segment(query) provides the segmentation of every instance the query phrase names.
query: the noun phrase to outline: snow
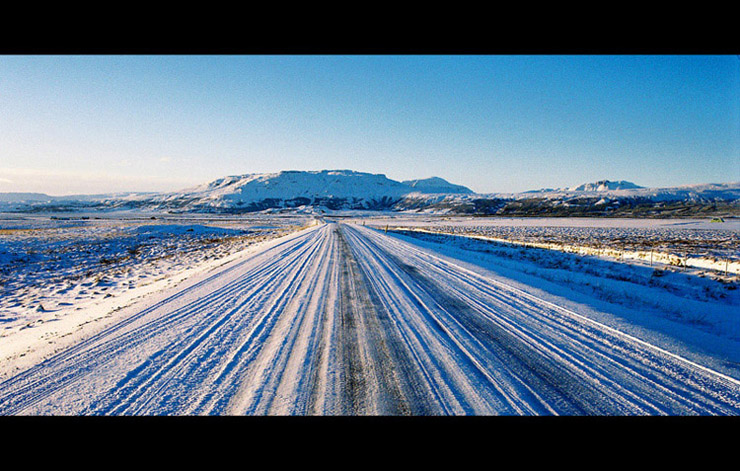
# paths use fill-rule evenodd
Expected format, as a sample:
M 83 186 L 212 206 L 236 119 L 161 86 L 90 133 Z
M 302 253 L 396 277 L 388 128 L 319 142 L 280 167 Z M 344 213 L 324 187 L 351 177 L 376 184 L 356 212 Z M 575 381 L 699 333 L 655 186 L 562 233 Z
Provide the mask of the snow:
M 586 184 L 571 188 L 531 190 L 519 192 L 499 192 L 466 194 L 428 195 L 418 194 L 419 198 L 423 197 L 431 202 L 438 202 L 444 199 L 448 202 L 464 202 L 482 198 L 494 199 L 515 200 L 538 198 L 567 201 L 573 199 L 588 197 L 594 197 L 608 202 L 613 200 L 643 198 L 658 202 L 710 200 L 725 201 L 734 201 L 740 199 L 740 182 L 697 184 L 662 188 L 633 186 L 628 182 L 612 182 L 608 184 L 596 182 L 591 184 Z
M 407 228 L 423 232 L 444 233 L 531 247 L 538 247 L 568 252 L 607 257 L 624 262 L 631 262 L 644 265 L 690 267 L 728 274 L 740 274 L 740 221 L 716 223 L 698 219 L 644 219 L 552 218 L 512 218 L 408 217 L 399 217 L 369 218 L 366 223 L 379 227 Z M 697 274 L 707 274 L 699 270 Z
M 452 193 L 471 194 L 474 192 L 466 187 L 459 185 L 454 185 L 443 179 L 438 177 L 429 177 L 431 178 L 403 181 L 402 183 L 413 188 L 415 192 L 432 194 L 439 193 L 448 194 Z
M 371 219 L 351 211 L 348 218 L 289 217 L 265 214 L 249 217 L 172 216 L 93 219 L 14 216 L 3 221 L 2 240 L 10 249 L 4 266 L 18 277 L 4 294 L 23 298 L 0 337 L 0 414 L 137 415 L 264 414 L 385 415 L 404 414 L 605 415 L 740 414 L 740 293 L 735 282 L 577 254 L 432 232 L 436 229 L 499 230 L 535 238 L 548 234 L 566 240 L 582 237 L 660 236 L 690 230 L 697 242 L 735 235 L 734 230 L 697 229 L 675 221 L 609 221 L 599 228 L 582 221 L 504 223 L 496 219 L 400 216 Z M 132 258 L 101 265 L 99 257 L 117 258 L 132 248 L 139 252 Z M 98 262 L 98 283 L 80 275 L 92 262 Z M 116 295 L 77 300 L 82 290 Z M 128 288 L 132 275 L 150 275 L 145 283 Z M 42 311 L 35 307 L 51 300 L 63 302 Z M 55 288 L 56 281 L 73 281 L 66 291 Z M 67 310 L 66 299 L 83 309 Z
M 187 224 L 192 218 L 168 218 L 185 224 L 158 224 L 148 218 L 113 218 L 89 219 L 85 215 L 61 220 L 38 216 L 25 217 L 0 218 L 0 356 L 4 360 L 28 352 L 34 339 L 50 342 L 67 333 L 69 328 L 108 316 L 112 310 L 218 263 L 260 241 L 278 236 L 312 222 L 309 218 L 268 218 L 237 220 L 222 219 L 210 220 L 211 225 Z
M 187 235 L 192 232 L 192 235 L 238 235 L 247 233 L 248 229 L 235 229 L 214 227 L 199 225 L 190 225 L 170 224 L 166 225 L 149 224 L 133 227 L 131 232 L 138 234 L 157 235 L 166 237 L 172 235 Z M 269 226 L 258 226 L 261 228 L 271 227 Z M 251 229 L 255 228 L 250 226 Z
M 641 187 L 628 182 L 611 182 L 607 181 L 581 185 L 577 187 L 540 192 L 537 196 L 555 199 L 572 197 L 593 196 L 608 198 L 649 198 L 656 201 L 664 201 L 693 200 L 704 198 L 727 200 L 735 200 L 740 199 L 740 182 L 735 182 L 716 184 L 712 183 L 704 184 L 686 185 L 674 187 L 656 188 Z M 517 193 L 513 194 L 497 194 L 501 196 L 507 196 L 515 198 L 527 198 L 532 197 L 532 193 Z
M 381 174 L 372 174 L 347 170 L 323 171 L 283 171 L 278 173 L 252 174 L 222 178 L 209 183 L 160 197 L 154 201 L 169 204 L 179 201 L 186 201 L 186 208 L 205 204 L 215 207 L 236 207 L 268 200 L 287 201 L 305 197 L 310 202 L 317 198 L 349 199 L 350 201 L 367 202 L 387 197 L 397 198 L 411 191 L 409 187 L 399 182 L 392 180 Z
M 613 190 L 638 189 L 642 187 L 630 182 L 622 180 L 618 181 L 601 180 L 597 182 L 587 183 L 578 186 L 565 189 L 565 191 L 576 191 L 601 192 Z
M 132 211 L 171 211 L 179 213 L 253 213 L 273 209 L 282 209 L 309 214 L 338 210 L 375 210 L 418 211 L 437 214 L 469 212 L 483 200 L 483 214 L 488 214 L 502 202 L 511 203 L 529 199 L 529 212 L 552 215 L 553 205 L 559 209 L 566 207 L 580 215 L 595 203 L 600 214 L 624 207 L 629 211 L 634 203 L 644 210 L 646 205 L 653 204 L 651 212 L 685 216 L 683 209 L 703 214 L 711 210 L 723 215 L 735 214 L 736 204 L 740 198 L 740 182 L 717 184 L 710 183 L 666 188 L 643 188 L 629 182 L 604 180 L 571 188 L 549 189 L 511 193 L 476 194 L 466 187 L 435 177 L 398 182 L 383 175 L 347 170 L 323 170 L 319 171 L 289 171 L 229 176 L 179 191 L 162 193 L 123 193 L 99 195 L 78 195 L 58 197 L 39 194 L 0 194 L 0 211 Z M 663 208 L 679 202 L 686 204 Z

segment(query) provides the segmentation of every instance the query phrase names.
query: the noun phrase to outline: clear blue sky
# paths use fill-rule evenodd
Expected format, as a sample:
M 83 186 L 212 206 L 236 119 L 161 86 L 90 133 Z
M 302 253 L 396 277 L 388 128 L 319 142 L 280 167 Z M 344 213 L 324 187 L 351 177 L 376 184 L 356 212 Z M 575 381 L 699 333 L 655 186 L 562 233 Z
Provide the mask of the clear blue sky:
M 439 176 L 479 192 L 508 192 L 575 185 L 604 178 L 628 180 L 646 186 L 671 186 L 696 183 L 740 181 L 740 58 L 727 56 L 0 56 L 0 191 L 38 191 L 53 194 L 175 190 L 228 175 L 294 170 L 349 169 L 383 174 L 398 180 Z

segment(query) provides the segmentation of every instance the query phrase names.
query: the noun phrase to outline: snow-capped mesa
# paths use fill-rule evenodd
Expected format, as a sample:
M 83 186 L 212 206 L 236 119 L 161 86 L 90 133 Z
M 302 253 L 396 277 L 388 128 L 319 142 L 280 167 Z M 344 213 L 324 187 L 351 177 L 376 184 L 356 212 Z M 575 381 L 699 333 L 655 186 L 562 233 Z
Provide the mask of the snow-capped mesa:
M 575 187 L 566 188 L 563 190 L 568 191 L 591 192 L 595 191 L 599 192 L 616 190 L 635 189 L 644 188 L 631 182 L 622 180 L 618 181 L 600 180 L 600 181 L 589 183 L 585 183 Z
M 190 210 L 203 210 L 210 208 L 241 210 L 260 210 L 270 208 L 293 208 L 310 205 L 332 209 L 381 209 L 387 207 L 404 195 L 412 191 L 408 186 L 388 178 L 382 174 L 375 174 L 346 170 L 324 170 L 320 171 L 283 171 L 276 173 L 250 174 L 221 178 L 206 184 L 174 193 L 165 194 L 154 200 L 163 207 Z
M 303 197 L 349 198 L 361 196 L 370 199 L 384 196 L 395 196 L 407 193 L 408 188 L 396 181 L 388 179 L 384 174 L 373 174 L 348 170 L 323 170 L 321 171 L 283 171 L 276 173 L 252 174 L 224 177 L 182 192 L 194 195 L 201 194 L 208 194 L 212 197 L 226 197 L 235 201 L 254 201 L 266 198 L 272 198 L 285 200 Z
M 431 177 L 426 179 L 408 180 L 401 182 L 413 188 L 415 192 L 430 194 L 473 194 L 474 192 L 465 186 L 453 184 L 439 177 Z

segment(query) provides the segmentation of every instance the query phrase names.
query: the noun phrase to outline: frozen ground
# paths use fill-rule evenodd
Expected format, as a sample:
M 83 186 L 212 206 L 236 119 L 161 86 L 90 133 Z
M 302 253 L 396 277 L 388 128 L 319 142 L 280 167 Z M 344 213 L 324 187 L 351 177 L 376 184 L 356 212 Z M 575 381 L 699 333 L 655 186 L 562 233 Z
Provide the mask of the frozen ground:
M 707 219 L 618 219 L 596 218 L 516 218 L 422 217 L 399 216 L 366 219 L 365 223 L 378 228 L 409 229 L 422 232 L 450 234 L 503 242 L 530 247 L 537 247 L 617 259 L 624 262 L 653 266 L 672 266 L 692 270 L 695 275 L 716 277 L 727 274 L 733 280 L 738 281 L 736 275 L 740 274 L 740 220 L 728 219 L 724 222 L 711 222 Z
M 623 218 L 530 217 L 524 218 L 453 216 L 433 216 L 395 213 L 387 212 L 380 217 L 374 217 L 370 214 L 363 214 L 367 223 L 372 221 L 378 224 L 388 222 L 392 224 L 420 226 L 447 224 L 472 227 L 480 226 L 493 227 L 574 227 L 587 228 L 642 229 L 669 228 L 702 229 L 740 231 L 740 220 L 729 218 L 723 223 L 711 222 L 711 219 L 669 219 Z
M 60 325 L 81 325 L 100 318 L 138 298 L 215 264 L 259 241 L 281 235 L 311 222 L 311 218 L 261 217 L 257 218 L 177 217 L 169 215 L 105 214 L 24 215 L 16 214 L 0 214 L 0 359 L 27 354 L 35 346 L 26 345 L 32 337 L 43 343 L 53 343 L 58 336 L 70 333 Z
M 511 247 L 486 251 L 492 243 L 443 235 L 389 232 L 356 225 L 328 222 L 255 244 L 211 267 L 122 307 L 103 322 L 93 324 L 66 338 L 56 338 L 53 354 L 35 352 L 6 359 L 1 368 L 8 374 L 0 386 L 0 414 L 376 414 L 506 414 L 515 415 L 574 414 L 619 415 L 704 414 L 737 415 L 740 411 L 740 341 L 736 327 L 737 298 L 730 290 L 700 297 L 679 287 L 696 279 L 679 272 L 656 277 L 666 285 L 652 285 L 598 275 L 619 273 L 622 268 L 642 268 L 611 263 L 616 267 L 579 265 L 577 255 L 523 248 L 518 256 Z M 683 304 L 706 317 L 686 320 L 670 310 Z M 620 292 L 634 297 L 604 296 Z

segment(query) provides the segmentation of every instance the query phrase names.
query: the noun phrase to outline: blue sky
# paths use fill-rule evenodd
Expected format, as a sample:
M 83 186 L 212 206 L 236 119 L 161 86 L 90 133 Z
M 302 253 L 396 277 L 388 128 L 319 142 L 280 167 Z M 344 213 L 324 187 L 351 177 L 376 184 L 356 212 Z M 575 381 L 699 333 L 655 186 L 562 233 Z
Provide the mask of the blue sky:
M 671 186 L 696 183 L 740 181 L 740 58 L 733 56 L 306 56 L 0 56 L 0 191 L 35 191 L 57 194 L 175 190 L 228 175 L 294 170 L 349 169 L 383 174 L 398 180 L 438 176 L 481 192 L 508 192 L 575 185 L 604 178 L 629 180 L 644 186 Z

